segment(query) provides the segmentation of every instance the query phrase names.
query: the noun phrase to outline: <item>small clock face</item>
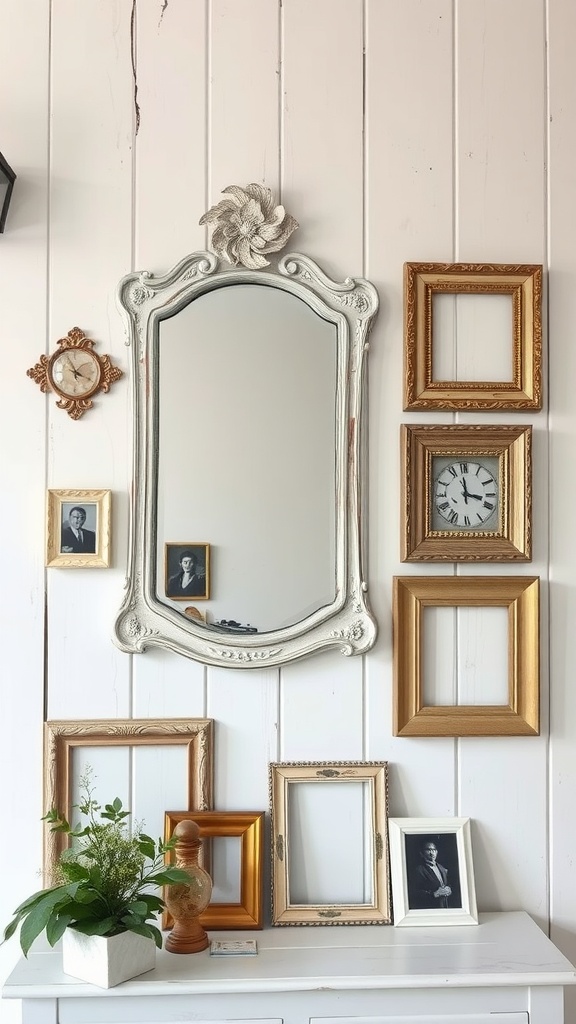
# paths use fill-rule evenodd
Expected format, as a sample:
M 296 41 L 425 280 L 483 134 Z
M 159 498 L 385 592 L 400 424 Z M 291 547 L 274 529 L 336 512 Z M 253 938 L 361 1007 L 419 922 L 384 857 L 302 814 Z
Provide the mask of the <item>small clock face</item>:
M 489 458 L 482 461 L 469 461 L 465 455 L 456 460 L 450 459 L 434 460 L 434 480 L 432 500 L 433 529 L 467 531 L 485 531 L 498 528 L 499 496 L 497 459 Z
M 101 368 L 98 359 L 91 351 L 80 348 L 71 348 L 58 353 L 51 362 L 50 372 L 55 390 L 66 397 L 79 398 L 91 395 L 98 387 L 101 375 Z

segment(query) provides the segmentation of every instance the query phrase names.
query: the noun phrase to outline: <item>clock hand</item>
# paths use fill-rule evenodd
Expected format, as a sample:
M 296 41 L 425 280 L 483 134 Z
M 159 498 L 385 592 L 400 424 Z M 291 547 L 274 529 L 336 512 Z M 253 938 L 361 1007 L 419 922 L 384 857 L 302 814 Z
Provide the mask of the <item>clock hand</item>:
M 462 484 L 464 500 L 467 505 L 468 502 L 469 493 L 467 490 L 466 483 L 464 478 L 462 478 L 461 482 Z

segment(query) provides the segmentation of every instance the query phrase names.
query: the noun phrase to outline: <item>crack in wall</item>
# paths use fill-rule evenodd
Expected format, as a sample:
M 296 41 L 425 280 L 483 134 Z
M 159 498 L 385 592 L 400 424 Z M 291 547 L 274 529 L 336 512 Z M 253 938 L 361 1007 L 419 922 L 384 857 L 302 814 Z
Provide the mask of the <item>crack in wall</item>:
M 138 94 L 137 72 L 136 65 L 136 36 L 135 29 L 137 0 L 132 0 L 130 32 L 131 58 L 134 88 L 133 93 L 135 116 L 135 136 L 138 135 L 140 124 L 140 109 L 137 98 Z
M 168 5 L 168 0 L 163 0 L 162 4 L 161 5 L 161 12 L 159 21 L 158 26 L 158 28 L 160 28 L 164 15 Z

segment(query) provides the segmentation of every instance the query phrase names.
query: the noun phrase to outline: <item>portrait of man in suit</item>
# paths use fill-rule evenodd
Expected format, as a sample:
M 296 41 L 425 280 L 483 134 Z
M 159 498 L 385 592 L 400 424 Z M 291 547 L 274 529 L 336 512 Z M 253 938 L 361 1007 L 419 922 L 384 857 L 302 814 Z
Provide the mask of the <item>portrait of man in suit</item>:
M 454 834 L 438 837 L 415 835 L 405 837 L 413 842 L 406 847 L 407 859 L 408 898 L 409 909 L 437 909 L 460 908 L 462 905 L 456 844 Z
M 86 527 L 87 513 L 87 508 L 82 506 L 73 506 L 67 513 L 64 506 L 62 511 L 61 538 L 60 553 L 96 553 L 96 535 L 95 531 Z

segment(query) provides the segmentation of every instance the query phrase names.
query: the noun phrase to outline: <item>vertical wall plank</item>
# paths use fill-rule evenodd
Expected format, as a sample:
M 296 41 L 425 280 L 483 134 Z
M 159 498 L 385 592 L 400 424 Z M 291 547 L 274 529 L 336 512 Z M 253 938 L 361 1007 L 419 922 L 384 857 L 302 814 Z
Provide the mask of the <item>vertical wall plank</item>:
M 380 627 L 376 649 L 367 657 L 367 702 L 366 713 L 367 751 L 370 758 L 386 757 L 390 762 L 391 814 L 454 814 L 454 741 L 392 738 L 392 633 L 391 612 L 392 576 L 421 571 L 419 567 L 400 564 L 400 531 L 401 527 L 399 422 L 402 415 L 403 347 L 402 268 L 405 261 L 451 259 L 453 239 L 452 189 L 453 183 L 452 148 L 453 117 L 452 62 L 452 3 L 448 0 L 412 0 L 399 4 L 392 0 L 368 0 L 366 24 L 366 172 L 367 274 L 380 290 L 381 309 L 370 347 L 370 421 L 369 594 Z M 434 572 L 451 573 L 452 566 L 437 566 Z M 431 414 L 428 421 L 447 418 Z
M 542 0 L 514 0 L 503 7 L 489 0 L 474 5 L 458 4 L 456 43 L 456 95 L 457 229 L 458 255 L 466 259 L 538 262 L 542 260 L 546 209 L 544 184 L 543 135 L 545 100 L 544 53 L 544 10 Z M 523 741 L 504 739 L 460 743 L 460 812 L 475 819 L 476 835 L 493 837 L 494 842 L 481 844 L 482 854 L 476 858 L 478 875 L 487 905 L 518 906 L 519 893 L 532 876 L 530 891 L 525 891 L 522 906 L 540 920 L 547 919 L 546 741 L 544 737 Z M 546 452 L 535 463 L 535 492 L 543 502 L 534 513 L 536 550 L 530 572 L 546 578 L 547 567 L 540 544 L 546 536 Z M 517 855 L 518 835 L 530 835 L 530 866 Z M 544 657 L 542 668 L 543 731 L 547 730 L 547 671 Z M 541 588 L 544 607 L 541 641 L 546 651 L 546 587 Z M 462 565 L 462 574 L 476 574 L 480 567 Z M 506 785 L 487 785 L 487 779 L 506 780 Z M 522 25 L 522 47 L 517 46 L 519 18 Z M 512 566 L 502 566 L 503 574 L 515 571 Z M 521 105 L 516 102 L 517 94 L 524 96 Z
M 559 0 L 549 0 L 549 25 L 550 102 L 549 109 L 549 232 L 550 448 L 551 519 L 550 540 L 551 581 L 550 592 L 551 753 L 550 765 L 551 895 L 552 939 L 572 961 L 576 961 L 576 891 L 574 885 L 574 851 L 576 847 L 576 820 L 573 812 L 576 771 L 576 692 L 573 682 L 573 666 L 576 659 L 576 637 L 574 627 L 576 619 L 576 547 L 573 542 L 573 511 L 576 501 L 576 407 L 574 399 L 574 382 L 576 378 L 576 352 L 573 341 L 576 318 L 576 263 L 574 255 L 573 225 L 576 221 L 576 197 L 573 178 L 574 155 L 576 151 L 576 93 L 572 40 L 576 31 L 576 8 Z M 566 1020 L 576 1018 L 576 991 L 566 993 Z
M 48 457 L 50 487 L 107 488 L 124 496 L 127 484 L 128 444 L 128 363 L 121 322 L 115 307 L 115 283 L 129 267 L 131 247 L 131 177 L 132 89 L 129 6 L 121 0 L 89 0 L 80 7 L 71 0 L 59 0 L 53 6 L 52 26 L 49 350 L 76 325 L 94 340 L 98 354 L 108 353 L 126 374 L 107 394 L 95 396 L 94 407 L 76 422 L 56 407 L 53 395 L 48 402 L 50 435 Z M 128 711 L 129 659 L 111 643 L 113 610 L 120 602 L 125 572 L 126 503 L 121 496 L 114 518 L 113 559 L 112 569 L 72 570 L 48 569 L 49 689 L 48 712 L 51 718 L 124 716 Z M 88 663 L 97 685 L 85 687 L 82 675 Z
M 0 800 L 10 836 L 27 836 L 14 857 L 14 844 L 4 842 L 0 848 L 0 873 L 11 882 L 0 891 L 0 919 L 7 924 L 15 907 L 36 888 L 42 848 L 42 761 L 44 594 L 45 399 L 25 373 L 44 349 L 46 332 L 48 99 L 49 63 L 49 12 L 43 0 L 23 5 L 17 0 L 10 0 L 0 6 L 0 148 L 18 176 L 4 233 L 0 237 L 0 329 L 6 385 L 0 408 L 0 475 L 3 500 L 0 504 L 0 556 L 3 583 L 0 596 L 0 644 L 2 651 L 0 702 L 2 741 L 0 748 Z M 16 941 L 0 947 L 0 981 L 5 977 L 21 952 Z M 21 1018 L 18 1002 L 3 1005 L 2 1020 L 14 1024 Z

